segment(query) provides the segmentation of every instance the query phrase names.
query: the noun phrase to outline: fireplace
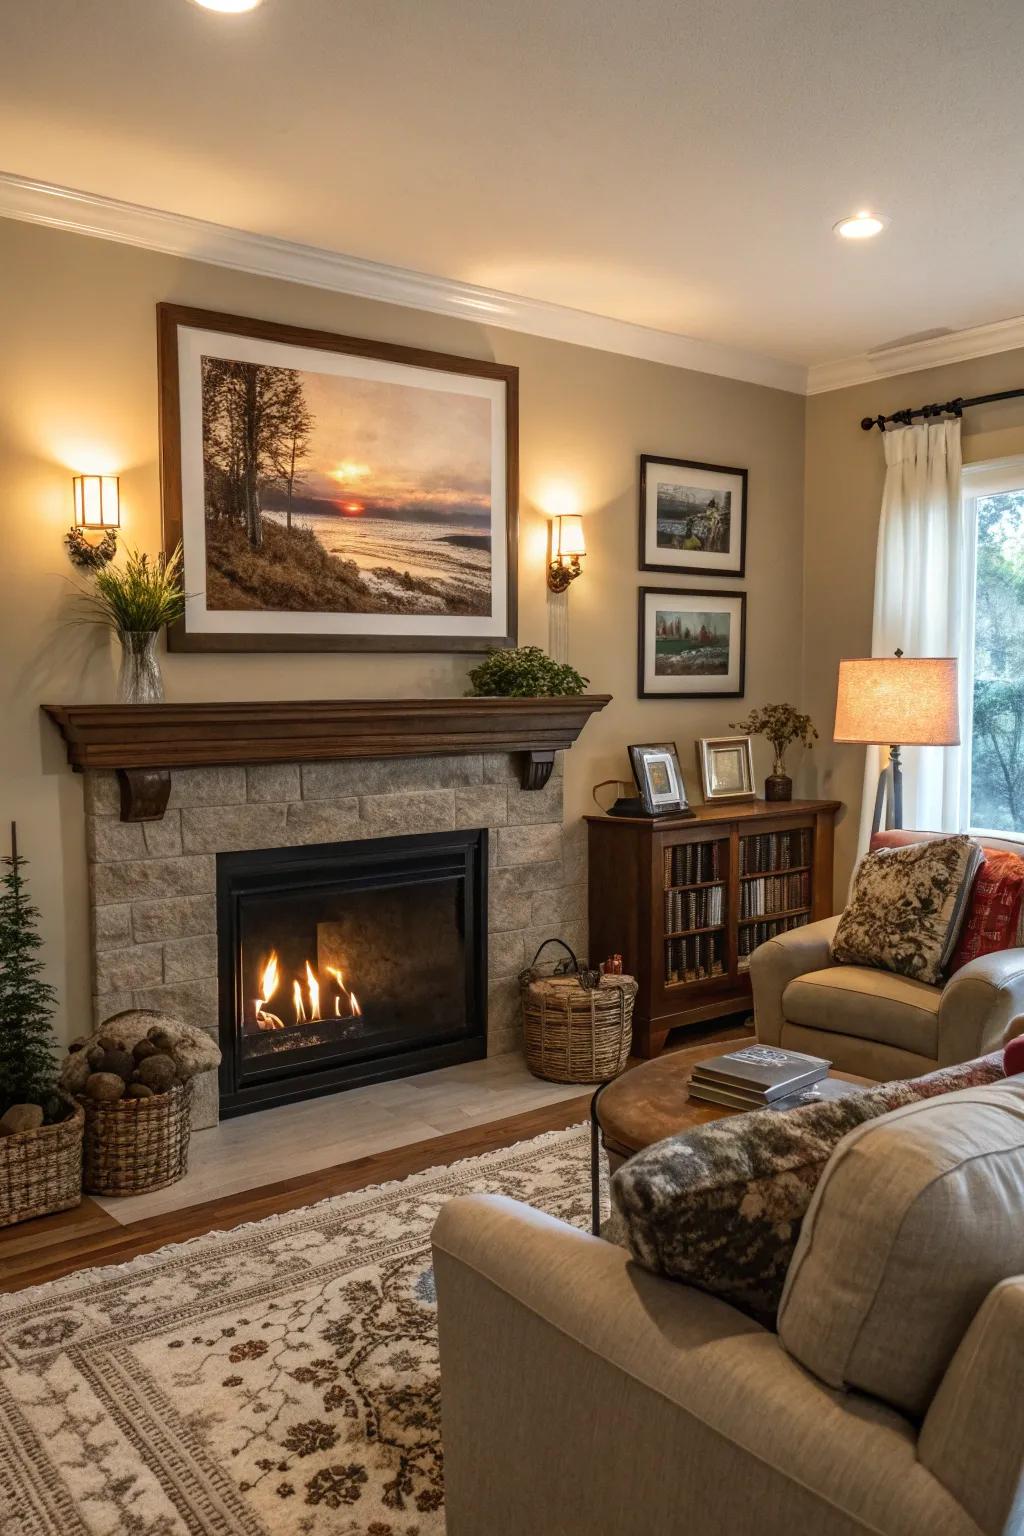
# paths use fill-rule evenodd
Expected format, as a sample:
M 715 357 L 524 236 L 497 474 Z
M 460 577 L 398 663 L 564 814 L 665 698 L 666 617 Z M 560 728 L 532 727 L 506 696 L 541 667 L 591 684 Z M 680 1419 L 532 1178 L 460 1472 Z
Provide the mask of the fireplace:
M 482 1057 L 486 1053 L 487 831 L 472 830 L 217 854 L 218 1009 L 221 1048 L 220 1111 L 226 1116 Z

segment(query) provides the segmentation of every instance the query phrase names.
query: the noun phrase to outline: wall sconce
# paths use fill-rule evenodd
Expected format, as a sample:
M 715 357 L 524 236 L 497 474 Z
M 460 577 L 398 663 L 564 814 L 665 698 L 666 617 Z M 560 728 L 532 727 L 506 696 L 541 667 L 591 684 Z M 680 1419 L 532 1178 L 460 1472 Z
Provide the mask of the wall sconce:
M 559 593 L 565 592 L 569 586 L 582 572 L 581 560 L 586 554 L 586 549 L 581 516 L 573 514 L 556 516 L 551 519 L 550 536 L 550 556 L 547 575 L 547 585 L 552 592 Z
M 117 547 L 117 530 L 120 525 L 119 496 L 119 477 L 92 475 L 73 476 L 74 525 L 65 536 L 65 543 L 70 557 L 75 564 L 85 569 L 101 569 L 114 557 Z M 101 531 L 103 536 L 98 542 L 92 544 L 86 536 L 87 531 Z

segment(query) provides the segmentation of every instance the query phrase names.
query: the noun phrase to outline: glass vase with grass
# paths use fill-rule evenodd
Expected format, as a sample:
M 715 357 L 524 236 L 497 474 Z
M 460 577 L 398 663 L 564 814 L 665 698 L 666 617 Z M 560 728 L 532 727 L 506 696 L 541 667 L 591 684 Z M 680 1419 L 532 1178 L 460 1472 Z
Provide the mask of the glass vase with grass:
M 116 633 L 122 649 L 116 701 L 123 704 L 161 703 L 165 692 L 157 651 L 160 629 L 184 616 L 186 597 L 183 587 L 183 557 L 180 543 L 169 556 L 161 554 L 152 559 L 140 551 L 126 550 L 123 563 L 109 565 L 94 573 L 82 594 L 83 620 L 103 625 Z

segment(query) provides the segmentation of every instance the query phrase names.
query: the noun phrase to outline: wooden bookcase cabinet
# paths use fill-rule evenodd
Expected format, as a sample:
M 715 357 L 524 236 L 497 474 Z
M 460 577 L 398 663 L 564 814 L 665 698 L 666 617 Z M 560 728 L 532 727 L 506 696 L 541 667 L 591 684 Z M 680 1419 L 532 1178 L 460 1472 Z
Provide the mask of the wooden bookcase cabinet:
M 702 806 L 694 819 L 587 817 L 589 849 L 589 951 L 594 965 L 613 953 L 622 953 L 624 970 L 638 978 L 638 989 L 633 1018 L 633 1052 L 646 1058 L 660 1054 L 670 1030 L 711 1020 L 741 1010 L 751 998 L 745 951 L 771 935 L 770 923 L 793 927 L 828 916 L 833 911 L 833 837 L 837 801 L 753 802 Z M 794 876 L 789 892 L 781 883 L 760 893 L 773 910 L 751 915 L 740 892 L 750 881 Z M 777 854 L 788 842 L 793 863 L 787 868 L 754 869 L 756 847 L 767 853 L 774 843 Z M 705 893 L 720 890 L 720 912 L 710 910 Z M 690 893 L 701 908 L 694 919 Z M 717 862 L 710 846 L 718 843 Z

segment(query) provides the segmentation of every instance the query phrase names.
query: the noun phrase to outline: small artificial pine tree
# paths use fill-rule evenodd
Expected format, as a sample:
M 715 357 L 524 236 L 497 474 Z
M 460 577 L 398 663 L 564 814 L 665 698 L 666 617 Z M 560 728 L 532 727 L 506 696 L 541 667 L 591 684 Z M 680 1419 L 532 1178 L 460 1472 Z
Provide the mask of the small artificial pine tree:
M 0 879 L 0 1114 L 15 1103 L 35 1103 L 53 1112 L 55 1091 L 54 1044 L 51 1027 L 55 1002 L 54 989 L 39 979 L 42 966 L 35 952 L 42 946 L 36 927 L 40 914 L 27 896 L 24 874 L 26 861 L 18 854 L 15 824 L 11 826 L 11 854 L 3 859 L 7 871 Z

